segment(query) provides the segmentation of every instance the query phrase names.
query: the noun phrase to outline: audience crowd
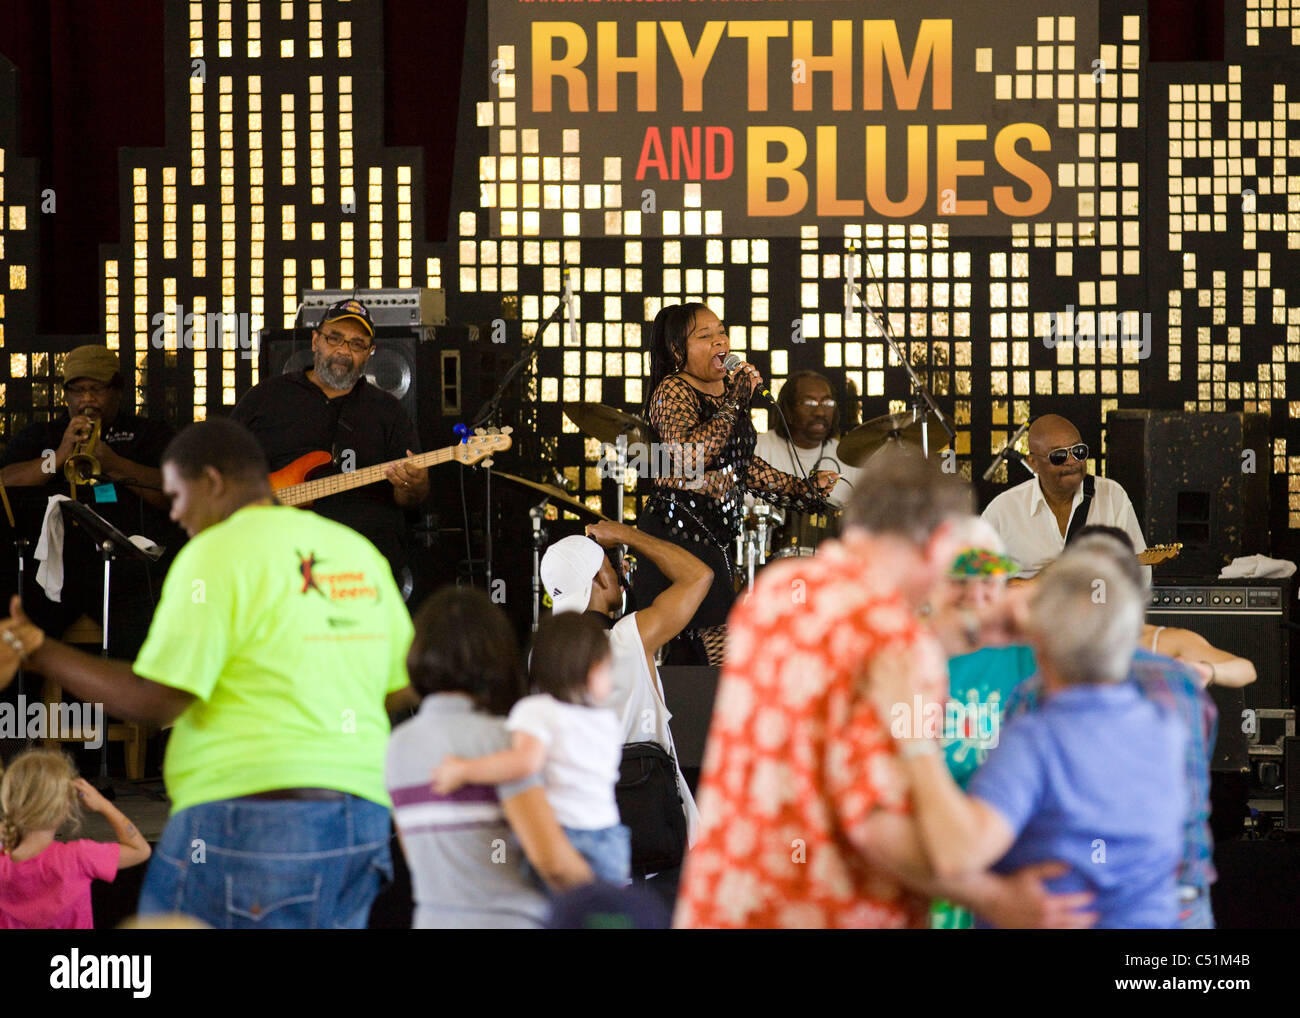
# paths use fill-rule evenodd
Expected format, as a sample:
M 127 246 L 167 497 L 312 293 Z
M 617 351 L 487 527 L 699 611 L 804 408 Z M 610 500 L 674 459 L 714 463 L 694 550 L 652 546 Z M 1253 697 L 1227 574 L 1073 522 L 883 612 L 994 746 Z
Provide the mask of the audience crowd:
M 971 488 L 908 453 L 878 455 L 862 471 L 846 507 L 843 534 L 810 556 L 769 564 L 734 605 L 696 799 L 677 759 L 656 657 L 688 623 L 716 578 L 683 548 L 611 523 L 555 543 L 541 569 L 556 612 L 541 624 L 525 657 L 501 608 L 474 588 L 439 590 L 407 621 L 383 558 L 347 528 L 273 504 L 262 453 L 237 424 L 213 420 L 185 429 L 161 457 L 173 518 L 192 534 L 168 576 L 154 624 L 136 662 L 101 661 L 57 643 L 29 621 L 16 598 L 0 628 L 0 673 L 6 683 L 20 663 L 118 714 L 174 724 L 163 770 L 174 811 L 154 852 L 132 824 L 54 752 L 31 749 L 6 762 L 0 790 L 0 928 L 90 928 L 90 883 L 148 861 L 141 916 L 184 915 L 212 927 L 360 927 L 392 870 L 387 829 L 391 821 L 412 877 L 414 928 L 660 927 L 1212 927 L 1208 770 L 1216 717 L 1204 687 L 1217 669 L 1142 648 L 1146 579 L 1120 534 L 1084 531 L 1030 583 L 1008 583 L 1016 568 L 996 532 L 974 515 Z M 603 549 L 632 545 L 666 578 L 657 600 L 616 622 L 621 589 Z M 117 841 L 61 840 L 85 807 L 105 816 Z M 287 541 L 302 565 L 283 572 L 270 549 Z

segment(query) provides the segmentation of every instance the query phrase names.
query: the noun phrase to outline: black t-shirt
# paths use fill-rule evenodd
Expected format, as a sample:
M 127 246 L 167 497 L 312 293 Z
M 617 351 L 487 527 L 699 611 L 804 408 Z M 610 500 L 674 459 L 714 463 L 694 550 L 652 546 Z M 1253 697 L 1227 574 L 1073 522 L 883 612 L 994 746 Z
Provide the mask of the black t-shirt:
M 175 543 L 175 536 L 167 514 L 141 499 L 123 485 L 78 485 L 78 500 L 87 504 L 101 516 L 129 535 L 139 533 L 161 544 Z M 102 431 L 101 440 L 120 456 L 144 466 L 159 468 L 164 449 L 175 433 L 167 424 L 120 411 L 112 424 Z M 57 449 L 70 422 L 70 414 L 66 410 L 50 422 L 32 424 L 11 440 L 5 450 L 3 466 L 42 458 L 47 451 Z M 10 493 L 19 492 L 24 501 L 35 505 L 42 517 L 48 498 L 55 494 L 69 494 L 69 483 L 61 470 L 51 474 L 45 485 L 38 487 L 12 488 Z M 113 501 L 102 500 L 103 495 L 116 495 Z
M 142 644 L 151 621 L 156 595 L 169 564 L 185 540 L 185 534 L 162 512 L 120 484 L 77 485 L 77 499 L 127 535 L 141 534 L 165 548 L 165 554 L 153 564 L 133 557 L 120 557 L 113 562 L 109 639 L 110 656 L 131 660 Z M 66 475 L 59 469 L 41 486 L 13 486 L 8 489 L 21 535 L 28 539 L 24 604 L 38 625 L 57 635 L 81 613 L 99 622 L 103 608 L 103 568 L 99 551 L 87 532 L 78 526 L 65 525 L 63 586 L 59 603 L 48 601 L 35 579 L 38 564 L 33 557 L 50 496 L 70 494 Z M 159 468 L 164 449 L 174 434 L 169 425 L 128 413 L 119 413 L 111 426 L 104 430 L 100 439 L 122 457 L 144 466 Z M 59 446 L 71 418 L 65 410 L 57 419 L 29 426 L 8 442 L 2 465 L 38 459 Z M 8 574 L 0 584 L 6 594 L 15 590 Z
M 330 451 L 336 466 L 356 469 L 405 458 L 407 451 L 420 452 L 416 429 L 398 400 L 362 377 L 348 394 L 330 399 L 303 371 L 269 378 L 246 393 L 235 408 L 233 418 L 248 427 L 261 442 L 274 473 L 306 454 L 318 450 Z M 393 485 L 385 479 L 316 501 L 310 508 L 326 517 L 348 526 L 370 539 L 398 573 L 407 560 L 405 511 L 395 501 Z

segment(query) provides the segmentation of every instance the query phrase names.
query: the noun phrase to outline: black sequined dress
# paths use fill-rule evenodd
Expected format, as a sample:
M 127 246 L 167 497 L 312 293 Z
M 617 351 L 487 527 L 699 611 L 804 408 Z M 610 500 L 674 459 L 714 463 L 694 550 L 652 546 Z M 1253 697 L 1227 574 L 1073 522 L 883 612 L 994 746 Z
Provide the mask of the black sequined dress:
M 745 404 L 735 410 L 734 392 L 730 387 L 719 396 L 697 390 L 679 374 L 665 379 L 654 392 L 648 418 L 663 448 L 651 460 L 669 466 L 668 476 L 658 476 L 636 524 L 643 532 L 679 544 L 710 566 L 714 574 L 713 586 L 686 629 L 690 631 L 724 625 L 735 596 L 735 583 L 744 566 L 735 560 L 735 540 L 741 531 L 745 509 L 744 494 L 747 490 L 780 507 L 808 511 L 823 504 L 813 482 L 781 472 L 753 454 L 757 436 Z M 633 589 L 638 606 L 648 606 L 669 584 L 661 572 L 643 557 L 633 577 Z

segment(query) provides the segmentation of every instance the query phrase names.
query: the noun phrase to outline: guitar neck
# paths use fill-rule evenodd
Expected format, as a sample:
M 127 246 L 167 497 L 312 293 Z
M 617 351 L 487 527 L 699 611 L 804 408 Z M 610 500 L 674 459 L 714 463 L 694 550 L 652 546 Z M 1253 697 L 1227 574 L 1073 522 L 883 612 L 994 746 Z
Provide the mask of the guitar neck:
M 283 504 L 294 506 L 384 480 L 387 469 L 397 464 L 404 463 L 417 467 L 427 467 L 447 462 L 453 459 L 458 446 L 452 446 L 409 457 L 374 465 L 356 470 L 328 476 L 274 490 L 275 497 Z

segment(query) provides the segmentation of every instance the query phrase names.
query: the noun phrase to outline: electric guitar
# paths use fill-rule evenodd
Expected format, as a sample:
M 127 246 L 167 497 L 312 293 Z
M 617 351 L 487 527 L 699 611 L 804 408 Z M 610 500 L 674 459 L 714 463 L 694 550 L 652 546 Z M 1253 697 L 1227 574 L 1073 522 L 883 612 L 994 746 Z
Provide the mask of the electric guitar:
M 1174 543 L 1172 544 L 1163 544 L 1149 547 L 1145 550 L 1137 554 L 1137 560 L 1141 566 L 1152 566 L 1173 558 L 1177 557 L 1181 550 L 1183 543 Z
M 282 504 L 306 507 L 317 499 L 384 480 L 388 468 L 400 463 L 421 467 L 433 466 L 451 461 L 472 465 L 512 446 L 511 427 L 475 434 L 462 443 L 405 458 L 346 472 L 308 479 L 312 473 L 332 463 L 332 455 L 323 449 L 307 453 L 269 476 L 275 498 Z

